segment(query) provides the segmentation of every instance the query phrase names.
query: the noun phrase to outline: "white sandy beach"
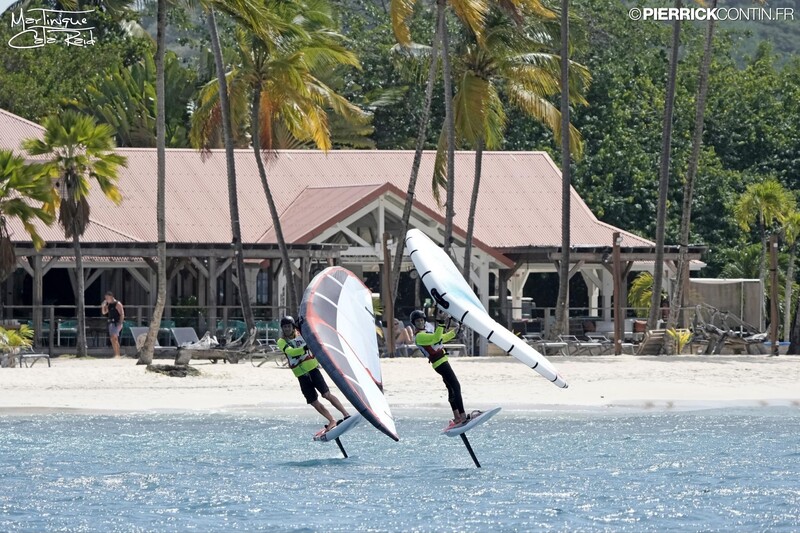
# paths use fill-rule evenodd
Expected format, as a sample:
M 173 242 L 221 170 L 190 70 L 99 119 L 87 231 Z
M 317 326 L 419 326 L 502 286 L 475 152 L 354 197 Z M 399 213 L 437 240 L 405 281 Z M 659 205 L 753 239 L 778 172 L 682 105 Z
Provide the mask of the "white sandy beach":
M 800 406 L 800 356 L 709 356 L 641 357 L 640 356 L 550 357 L 571 385 L 565 390 L 556 388 L 536 373 L 510 357 L 450 358 L 460 380 L 467 408 L 485 408 L 497 405 L 513 410 L 530 411 L 538 409 L 672 409 L 741 406 Z M 51 369 L 41 362 L 31 367 L 0 370 L 0 413 L 83 410 L 88 411 L 183 411 L 256 410 L 267 413 L 289 409 L 311 414 L 313 410 L 306 408 L 295 378 L 287 368 L 279 368 L 271 360 L 259 368 L 245 362 L 236 365 L 201 362 L 193 363 L 203 374 L 199 377 L 173 378 L 147 372 L 132 359 L 79 359 L 53 358 Z M 448 413 L 445 389 L 439 377 L 423 359 L 383 359 L 385 390 L 391 406 L 406 413 L 422 412 L 420 408 L 442 410 L 445 417 Z

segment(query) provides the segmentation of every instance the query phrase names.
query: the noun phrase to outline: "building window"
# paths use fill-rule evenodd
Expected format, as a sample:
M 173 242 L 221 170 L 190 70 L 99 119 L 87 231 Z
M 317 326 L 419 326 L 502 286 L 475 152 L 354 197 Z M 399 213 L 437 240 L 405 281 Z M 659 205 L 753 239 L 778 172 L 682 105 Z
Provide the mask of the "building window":
M 257 275 L 256 284 L 256 305 L 265 305 L 269 303 L 269 270 L 259 270 Z

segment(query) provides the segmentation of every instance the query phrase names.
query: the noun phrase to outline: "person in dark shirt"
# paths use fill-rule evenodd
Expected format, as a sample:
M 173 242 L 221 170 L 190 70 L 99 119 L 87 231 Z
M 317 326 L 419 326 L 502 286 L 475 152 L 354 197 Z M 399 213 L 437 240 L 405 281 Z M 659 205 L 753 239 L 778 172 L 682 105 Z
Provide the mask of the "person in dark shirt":
M 112 292 L 110 291 L 105 293 L 105 298 L 101 306 L 101 313 L 108 316 L 108 329 L 109 335 L 114 352 L 114 358 L 121 358 L 120 349 L 119 336 L 123 326 L 124 318 L 124 308 L 121 302 L 116 300 Z

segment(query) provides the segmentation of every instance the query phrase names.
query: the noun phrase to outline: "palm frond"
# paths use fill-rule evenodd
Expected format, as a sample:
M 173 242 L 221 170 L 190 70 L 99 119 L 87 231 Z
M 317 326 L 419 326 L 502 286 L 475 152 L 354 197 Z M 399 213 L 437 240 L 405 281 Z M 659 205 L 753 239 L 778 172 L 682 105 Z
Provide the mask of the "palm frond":
M 408 21 L 411 17 L 413 13 L 416 0 L 391 0 L 390 7 L 391 22 L 395 37 L 400 45 L 408 45 L 411 41 L 410 29 L 408 25 Z
M 561 114 L 557 107 L 548 100 L 531 91 L 519 85 L 510 84 L 509 87 L 509 96 L 513 103 L 530 116 L 540 122 L 553 132 L 555 142 L 558 143 L 561 135 Z M 570 123 L 570 148 L 576 159 L 581 157 L 583 148 L 582 138 L 578 130 Z
M 475 144 L 478 139 L 483 137 L 486 127 L 486 117 L 489 110 L 490 86 L 488 81 L 478 77 L 468 70 L 457 83 L 457 91 L 453 99 L 454 118 L 456 131 L 470 143 Z
M 479 41 L 481 40 L 484 27 L 484 23 L 489 10 L 489 6 L 487 0 L 450 0 L 449 3 L 457 17 L 472 31 Z

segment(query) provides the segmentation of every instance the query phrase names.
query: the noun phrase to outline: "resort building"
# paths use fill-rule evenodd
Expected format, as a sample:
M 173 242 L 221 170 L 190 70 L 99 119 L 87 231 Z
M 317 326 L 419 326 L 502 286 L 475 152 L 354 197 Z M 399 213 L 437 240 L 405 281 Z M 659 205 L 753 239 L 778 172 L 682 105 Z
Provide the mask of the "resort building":
M 364 278 L 377 293 L 384 260 L 384 237 L 391 254 L 395 251 L 414 151 L 340 150 L 325 152 L 311 150 L 278 152 L 265 161 L 267 175 L 294 263 L 291 267 L 301 287 L 318 271 L 329 264 L 340 264 Z M 526 283 L 531 275 L 557 272 L 561 237 L 561 177 L 559 169 L 545 152 L 484 152 L 470 273 L 472 285 L 487 309 L 492 296 L 508 293 L 504 317 L 522 321 Z M 200 152 L 187 149 L 166 150 L 169 306 L 194 298 L 210 325 L 237 306 L 231 239 L 225 151 Z M 81 240 L 85 267 L 87 309 L 92 309 L 107 289 L 113 291 L 125 304 L 131 317 L 144 322 L 155 300 L 156 210 L 156 148 L 119 148 L 117 152 L 128 159 L 118 178 L 124 201 L 117 207 L 95 187 L 90 197 L 91 223 Z M 610 257 L 614 232 L 619 232 L 623 273 L 652 269 L 654 242 L 599 221 L 573 188 L 571 202 L 572 277 L 586 286 L 581 314 L 610 325 L 613 286 Z M 30 313 L 49 306 L 72 306 L 75 276 L 72 246 L 58 225 L 39 228 L 48 245 L 36 252 L 20 223 L 9 221 L 20 269 L 0 286 L 3 313 Z M 236 150 L 235 157 L 242 236 L 248 268 L 246 281 L 253 304 L 271 309 L 264 318 L 274 318 L 285 310 L 285 289 L 275 234 L 252 150 Z M 430 185 L 435 153 L 424 152 L 410 224 L 442 243 L 445 208 L 436 201 Z M 473 152 L 456 152 L 454 261 L 462 263 L 475 160 Z M 20 150 L 22 139 L 41 136 L 43 128 L 0 109 L 0 149 Z M 405 257 L 400 292 L 413 293 L 399 313 L 419 303 L 412 263 Z M 677 247 L 667 247 L 665 279 L 674 278 Z M 694 269 L 700 268 L 700 246 L 691 249 Z M 542 312 L 538 327 L 547 328 L 549 313 Z M 557 276 L 545 278 L 557 286 Z M 54 317 L 64 314 L 56 307 Z

